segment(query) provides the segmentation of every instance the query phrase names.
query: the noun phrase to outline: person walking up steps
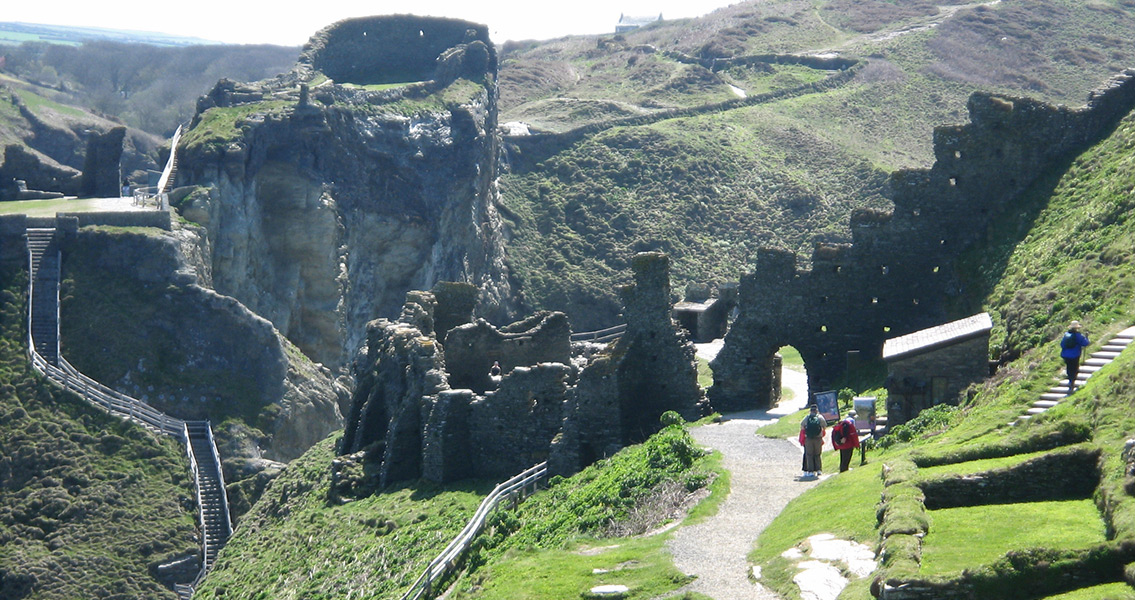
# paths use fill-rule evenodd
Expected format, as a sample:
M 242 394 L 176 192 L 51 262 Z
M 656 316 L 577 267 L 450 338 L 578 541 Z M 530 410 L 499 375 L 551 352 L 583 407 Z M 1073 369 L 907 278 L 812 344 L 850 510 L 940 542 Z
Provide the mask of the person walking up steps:
M 810 412 L 801 423 L 801 434 L 803 438 L 804 454 L 804 477 L 815 477 L 822 474 L 822 460 L 823 442 L 827 424 L 823 416 L 818 413 L 818 408 L 816 404 L 809 405 Z
M 1079 331 L 1081 327 L 1079 321 L 1073 320 L 1069 325 L 1068 329 L 1063 335 L 1060 342 L 1061 350 L 1061 356 L 1064 360 L 1066 365 L 1066 373 L 1068 380 L 1068 396 L 1074 392 L 1082 354 L 1082 348 L 1090 344 L 1088 337 Z

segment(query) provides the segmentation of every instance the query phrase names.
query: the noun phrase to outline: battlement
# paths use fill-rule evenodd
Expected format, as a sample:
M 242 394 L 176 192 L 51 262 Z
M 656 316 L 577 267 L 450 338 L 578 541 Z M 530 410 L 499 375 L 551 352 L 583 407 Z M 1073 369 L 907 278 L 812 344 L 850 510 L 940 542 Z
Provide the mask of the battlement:
M 948 299 L 964 292 L 953 266 L 962 252 L 986 238 L 993 221 L 1013 208 L 1023 192 L 1044 175 L 1103 136 L 1135 105 L 1135 70 L 1128 69 L 1091 94 L 1085 107 L 1076 109 L 1049 105 L 1032 99 L 974 93 L 968 101 L 970 123 L 934 129 L 935 164 L 928 169 L 903 169 L 890 175 L 894 211 L 858 210 L 851 216 L 852 245 L 817 244 L 811 270 L 796 269 L 793 253 L 768 249 L 759 251 L 753 272 L 741 279 L 738 317 L 714 366 L 715 382 L 709 397 L 716 411 L 743 409 L 768 405 L 772 356 L 781 345 L 792 345 L 802 352 L 812 390 L 826 388 L 845 370 L 848 351 L 878 358 L 885 339 L 946 322 Z

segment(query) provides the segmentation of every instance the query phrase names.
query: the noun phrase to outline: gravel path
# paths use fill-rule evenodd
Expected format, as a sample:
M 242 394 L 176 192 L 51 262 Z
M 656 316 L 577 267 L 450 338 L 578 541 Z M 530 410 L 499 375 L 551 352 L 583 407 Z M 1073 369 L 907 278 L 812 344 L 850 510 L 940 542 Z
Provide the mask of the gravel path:
M 794 398 L 769 411 L 751 411 L 727 415 L 722 423 L 692 428 L 691 433 L 700 444 L 722 452 L 724 467 L 731 473 L 731 487 L 717 514 L 699 524 L 678 529 L 668 543 L 677 568 L 684 573 L 696 575 L 697 579 L 680 591 L 695 591 L 719 600 L 763 599 L 774 600 L 780 597 L 749 579 L 749 565 L 746 559 L 760 533 L 779 513 L 789 501 L 815 485 L 817 481 L 800 481 L 801 449 L 795 442 L 782 439 L 770 439 L 754 435 L 755 429 L 802 408 L 807 397 L 806 379 L 803 374 L 786 369 L 783 373 L 785 385 L 794 388 Z

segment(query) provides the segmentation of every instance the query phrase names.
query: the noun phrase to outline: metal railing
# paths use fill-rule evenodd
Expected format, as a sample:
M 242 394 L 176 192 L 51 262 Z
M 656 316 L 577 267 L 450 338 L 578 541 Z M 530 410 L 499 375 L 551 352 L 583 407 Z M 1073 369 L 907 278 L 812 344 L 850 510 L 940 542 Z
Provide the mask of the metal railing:
M 179 125 L 171 140 L 170 154 L 157 185 L 138 188 L 133 191 L 133 204 L 145 207 L 149 202 L 153 202 L 158 210 L 169 211 L 168 193 L 172 176 L 176 168 L 177 162 L 176 158 L 177 148 L 182 132 L 182 126 Z
M 53 364 L 36 350 L 32 324 L 32 315 L 35 298 L 35 283 L 38 274 L 33 251 L 29 243 L 27 255 L 29 267 L 27 344 L 29 359 L 34 370 L 49 380 L 78 395 L 90 404 L 112 415 L 132 421 L 155 433 L 175 437 L 185 444 L 197 498 L 202 536 L 202 568 L 192 586 L 177 585 L 178 596 L 185 597 L 185 590 L 191 595 L 193 586 L 198 585 L 207 572 L 209 551 L 213 543 L 207 531 L 206 516 L 202 499 L 200 468 L 192 446 L 186 421 L 169 416 L 144 402 L 103 385 L 78 371 L 60 353 L 57 357 L 58 365 Z M 217 476 L 220 492 L 220 503 L 225 526 L 225 540 L 231 535 L 232 529 L 220 460 L 211 429 L 206 422 L 208 442 Z M 56 297 L 55 308 L 55 342 L 58 346 L 59 303 L 58 298 L 58 286 L 55 286 Z
M 612 341 L 620 337 L 626 330 L 626 324 L 623 324 L 605 329 L 589 332 L 573 333 L 570 337 L 570 341 L 575 342 L 583 342 L 604 343 Z
M 493 490 L 482 502 L 474 515 L 459 535 L 434 559 L 428 565 L 423 573 L 403 596 L 401 600 L 417 600 L 434 597 L 434 585 L 452 572 L 457 566 L 460 560 L 484 526 L 486 520 L 504 501 L 509 500 L 514 504 L 535 492 L 539 483 L 547 474 L 547 463 L 543 462 L 528 469 L 506 481 L 499 484 Z

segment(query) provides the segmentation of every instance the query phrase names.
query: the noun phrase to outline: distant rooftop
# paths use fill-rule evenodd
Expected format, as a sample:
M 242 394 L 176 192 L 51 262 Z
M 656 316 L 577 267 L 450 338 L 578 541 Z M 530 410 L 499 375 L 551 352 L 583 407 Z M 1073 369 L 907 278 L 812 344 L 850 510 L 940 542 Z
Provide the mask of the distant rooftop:
M 656 17 L 652 16 L 634 16 L 621 14 L 618 22 L 615 28 L 615 33 L 621 33 L 632 30 L 651 23 L 664 20 L 661 12 Z
M 883 360 L 889 360 L 921 353 L 977 337 L 992 330 L 992 321 L 989 313 L 982 313 L 970 317 L 919 331 L 906 335 L 886 340 L 883 347 Z

